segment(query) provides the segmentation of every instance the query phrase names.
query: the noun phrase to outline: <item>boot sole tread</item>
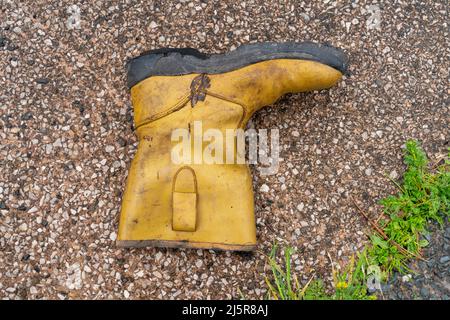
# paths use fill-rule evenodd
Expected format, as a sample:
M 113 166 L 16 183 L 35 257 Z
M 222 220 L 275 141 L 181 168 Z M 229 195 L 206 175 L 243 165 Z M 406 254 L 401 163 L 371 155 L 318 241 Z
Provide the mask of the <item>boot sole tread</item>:
M 216 74 L 227 72 L 241 68 L 251 64 L 274 59 L 297 59 L 314 61 L 325 64 L 338 70 L 343 74 L 347 74 L 347 59 L 345 53 L 341 50 L 326 44 L 322 44 L 311 42 L 286 42 L 282 43 L 270 42 L 265 43 L 245 44 L 230 52 L 221 54 L 206 54 L 192 48 L 163 48 L 149 51 L 131 60 L 127 64 L 128 76 L 128 86 L 130 88 L 141 81 L 152 76 L 171 76 L 191 74 L 197 73 Z

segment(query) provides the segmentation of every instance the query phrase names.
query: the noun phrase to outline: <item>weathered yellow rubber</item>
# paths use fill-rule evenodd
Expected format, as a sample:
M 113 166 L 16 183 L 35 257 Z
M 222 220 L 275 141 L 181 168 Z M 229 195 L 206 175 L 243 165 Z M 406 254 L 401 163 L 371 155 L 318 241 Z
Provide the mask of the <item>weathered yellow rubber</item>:
M 195 120 L 202 120 L 204 131 L 210 128 L 217 128 L 225 134 L 226 129 L 244 128 L 251 115 L 263 106 L 270 105 L 285 93 L 310 91 L 332 87 L 341 77 L 341 72 L 327 65 L 312 61 L 291 59 L 277 59 L 260 62 L 227 73 L 207 75 L 210 81 L 204 101 L 198 101 L 193 108 L 190 103 L 192 82 L 199 74 L 176 76 L 151 76 L 132 87 L 131 94 L 139 143 L 138 149 L 131 166 L 123 199 L 117 245 L 127 247 L 154 246 L 203 248 L 248 251 L 255 249 L 256 241 L 252 180 L 248 166 L 244 164 L 208 164 L 174 165 L 171 160 L 171 131 L 177 128 L 189 128 Z

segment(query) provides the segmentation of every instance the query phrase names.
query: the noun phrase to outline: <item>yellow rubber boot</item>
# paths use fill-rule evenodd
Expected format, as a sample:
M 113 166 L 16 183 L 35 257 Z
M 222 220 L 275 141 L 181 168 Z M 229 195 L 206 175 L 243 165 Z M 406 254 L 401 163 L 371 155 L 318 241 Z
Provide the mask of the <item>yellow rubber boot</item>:
M 346 70 L 346 59 L 340 50 L 327 46 L 310 43 L 263 43 L 243 46 L 227 54 L 207 56 L 192 49 L 167 49 L 155 50 L 132 60 L 128 65 L 128 78 L 134 110 L 134 118 L 139 145 L 131 166 L 123 198 L 117 244 L 124 247 L 158 246 L 199 248 L 250 251 L 256 247 L 256 234 L 251 174 L 247 164 L 232 163 L 210 164 L 194 159 L 187 164 L 175 164 L 171 153 L 174 147 L 173 132 L 177 129 L 185 129 L 194 145 L 196 140 L 200 142 L 202 150 L 208 144 L 202 141 L 201 134 L 210 129 L 219 130 L 225 137 L 227 129 L 242 129 L 255 111 L 274 102 L 285 93 L 310 91 L 332 87 Z M 228 150 L 224 150 L 223 155 L 218 156 L 225 158 Z M 225 145 L 225 149 L 236 147 Z

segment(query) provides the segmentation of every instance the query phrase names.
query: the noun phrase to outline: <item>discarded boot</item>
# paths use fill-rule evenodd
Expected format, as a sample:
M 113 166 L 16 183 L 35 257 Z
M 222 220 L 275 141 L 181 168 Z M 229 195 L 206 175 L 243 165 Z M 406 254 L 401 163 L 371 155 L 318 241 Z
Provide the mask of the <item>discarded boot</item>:
M 173 145 L 172 134 L 175 129 L 184 128 L 191 134 L 194 122 L 201 121 L 204 130 L 214 128 L 220 130 L 245 128 L 247 122 L 255 111 L 274 102 L 283 94 L 330 88 L 340 79 L 346 68 L 346 59 L 341 51 L 329 46 L 310 43 L 261 43 L 241 46 L 236 50 L 226 54 L 208 56 L 193 49 L 163 49 L 151 51 L 130 61 L 128 65 L 128 83 L 131 93 L 136 131 L 139 141 L 138 149 L 131 166 L 123 198 L 117 244 L 122 247 L 160 246 L 167 247 L 182 247 L 250 251 L 256 247 L 256 234 L 251 174 L 247 164 L 207 164 L 203 163 L 175 164 L 171 156 Z

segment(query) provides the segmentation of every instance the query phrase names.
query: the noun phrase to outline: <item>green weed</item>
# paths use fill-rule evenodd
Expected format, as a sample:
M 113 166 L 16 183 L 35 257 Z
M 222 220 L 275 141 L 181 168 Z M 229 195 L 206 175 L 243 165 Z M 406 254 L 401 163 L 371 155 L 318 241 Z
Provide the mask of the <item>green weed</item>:
M 311 278 L 305 286 L 301 286 L 295 274 L 292 273 L 291 264 L 291 257 L 294 250 L 290 247 L 284 248 L 284 267 L 278 264 L 275 259 L 276 257 L 277 246 L 276 243 L 273 247 L 268 259 L 272 274 L 273 282 L 267 276 L 265 280 L 269 290 L 268 294 L 270 299 L 281 300 L 339 300 L 374 299 L 375 297 L 367 294 L 367 288 L 365 284 L 366 276 L 362 269 L 362 259 L 358 259 L 357 263 L 352 257 L 350 262 L 343 271 L 336 271 L 333 266 L 333 277 L 334 293 L 327 293 L 322 280 L 318 279 L 314 280 Z
M 417 142 L 411 140 L 406 143 L 404 161 L 407 167 L 403 177 L 402 185 L 396 183 L 399 190 L 398 195 L 388 197 L 380 201 L 384 209 L 385 218 L 379 220 L 378 225 L 386 237 L 382 237 L 379 233 L 375 233 L 370 236 L 371 244 L 368 248 L 367 254 L 370 264 L 377 264 L 388 275 L 395 271 L 403 273 L 410 272 L 407 265 L 410 258 L 421 258 L 421 249 L 429 244 L 423 236 L 428 233 L 427 226 L 429 222 L 436 221 L 442 226 L 444 219 L 448 219 L 450 214 L 450 163 L 448 158 L 436 171 L 432 172 L 425 154 Z

